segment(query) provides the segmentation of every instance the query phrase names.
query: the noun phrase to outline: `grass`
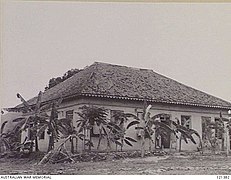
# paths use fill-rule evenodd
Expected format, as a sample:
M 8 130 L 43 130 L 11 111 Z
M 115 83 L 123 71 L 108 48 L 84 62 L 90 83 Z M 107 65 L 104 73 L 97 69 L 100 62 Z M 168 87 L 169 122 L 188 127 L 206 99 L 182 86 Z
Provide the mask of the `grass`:
M 28 174 L 39 175 L 43 174 L 55 175 L 59 174 L 72 175 L 79 175 L 90 174 L 94 175 L 99 174 L 103 175 L 108 174 L 121 174 L 128 175 L 126 174 L 136 175 L 140 174 L 163 175 L 182 175 L 186 174 L 191 175 L 227 175 L 231 174 L 231 157 L 226 157 L 223 155 L 195 155 L 175 155 L 155 156 L 151 156 L 143 158 L 129 158 L 115 159 L 111 156 L 104 161 L 88 162 L 65 163 L 53 164 L 48 164 L 41 166 L 37 165 L 39 157 L 35 158 L 28 157 L 26 158 L 0 158 L 0 174 L 2 175 L 9 174 L 7 175 L 20 174 Z

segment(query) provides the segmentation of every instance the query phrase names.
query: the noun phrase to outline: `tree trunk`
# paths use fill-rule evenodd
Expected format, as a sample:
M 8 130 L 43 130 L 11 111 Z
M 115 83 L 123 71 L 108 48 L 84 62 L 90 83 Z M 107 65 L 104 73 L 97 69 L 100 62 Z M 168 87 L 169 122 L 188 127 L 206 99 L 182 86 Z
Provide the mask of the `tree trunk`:
M 179 152 L 181 152 L 181 147 L 182 141 L 182 137 L 181 136 L 183 135 L 180 135 L 179 144 Z
M 226 125 L 226 156 L 228 156 L 229 155 L 230 145 L 229 130 L 228 127 Z
M 86 130 L 85 127 L 83 131 L 84 131 L 83 144 L 83 148 L 82 146 L 83 150 L 82 148 L 83 152 L 85 152 L 85 148 L 86 138 Z
M 172 135 L 171 133 L 169 137 L 170 138 L 169 147 L 169 151 L 171 154 L 172 148 L 172 138 L 173 140 Z
M 225 145 L 224 147 L 225 142 L 225 138 L 223 137 L 225 137 L 225 133 L 222 133 L 222 145 L 221 150 L 224 151 L 225 151 Z
M 75 138 L 76 142 L 75 141 L 76 153 L 78 153 L 78 138 Z
M 152 150 L 152 142 L 150 138 L 149 140 L 149 152 L 153 151 Z
M 55 151 L 53 150 L 54 151 L 49 151 L 42 159 L 38 164 L 38 165 L 42 165 L 47 163 Z
M 100 145 L 102 137 L 100 135 L 99 137 L 99 142 L 98 140 L 97 150 L 99 150 Z
M 36 135 L 35 140 L 35 151 L 38 152 L 39 151 L 38 144 L 38 139 Z
M 102 137 L 102 128 L 100 124 L 99 131 L 99 139 L 97 147 L 97 150 L 99 150 L 100 145 Z
M 89 133 L 89 151 L 91 151 L 91 146 L 92 142 L 91 131 Z
M 155 152 L 156 148 L 156 138 L 155 125 L 153 125 L 154 132 L 153 133 L 153 137 L 154 143 L 153 141 L 154 144 L 153 149 Z
M 51 151 L 54 147 L 54 141 L 53 134 L 51 134 L 51 136 L 49 138 L 49 143 L 47 152 Z
M 141 127 L 140 131 L 141 139 L 141 156 L 143 159 L 145 152 L 145 146 L 144 148 L 145 144 L 145 121 L 143 118 L 140 123 L 140 127 Z
M 203 145 L 201 137 L 199 137 L 199 141 L 201 150 L 201 154 L 203 154 Z
M 70 140 L 71 146 L 71 153 L 74 153 L 74 147 L 73 138 L 71 136 Z
M 31 152 L 29 153 L 33 152 L 33 140 L 30 144 L 29 152 Z
M 141 157 L 143 158 L 145 154 L 145 149 L 144 144 L 145 146 L 145 140 L 144 135 L 142 135 L 141 144 Z M 144 133 L 143 132 L 143 134 L 144 134 Z

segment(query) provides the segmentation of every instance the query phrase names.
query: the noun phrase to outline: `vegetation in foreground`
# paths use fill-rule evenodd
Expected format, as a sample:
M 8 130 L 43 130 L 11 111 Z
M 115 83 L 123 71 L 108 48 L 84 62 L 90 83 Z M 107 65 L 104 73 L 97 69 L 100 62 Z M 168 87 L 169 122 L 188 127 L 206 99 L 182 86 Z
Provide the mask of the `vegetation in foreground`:
M 91 175 L 95 175 L 99 174 L 104 175 L 106 174 L 111 175 L 153 175 L 186 175 L 184 174 L 193 175 L 231 175 L 231 158 L 221 154 L 217 155 L 205 154 L 204 155 L 192 153 L 178 153 L 173 155 L 169 154 L 161 156 L 145 156 L 145 158 L 135 157 L 115 159 L 114 156 L 108 154 L 105 160 L 101 161 L 96 160 L 92 160 L 87 162 L 81 162 L 71 163 L 69 162 L 45 165 L 38 165 L 37 163 L 42 156 L 38 157 L 31 156 L 24 158 L 6 158 L 0 158 L 0 175 L 17 175 L 21 174 L 26 175 L 26 174 L 31 175 L 57 175 L 61 174 L 70 175 Z

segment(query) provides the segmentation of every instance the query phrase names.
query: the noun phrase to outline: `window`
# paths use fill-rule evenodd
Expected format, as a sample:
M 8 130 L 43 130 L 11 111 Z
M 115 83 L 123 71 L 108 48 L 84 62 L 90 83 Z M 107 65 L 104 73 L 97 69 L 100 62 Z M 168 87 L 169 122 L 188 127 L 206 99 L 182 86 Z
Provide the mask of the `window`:
M 91 137 L 99 137 L 100 136 L 100 132 L 99 128 L 96 123 L 94 125 L 90 130 Z M 104 134 L 104 131 L 102 131 L 102 134 Z
M 26 136 L 28 136 L 28 140 L 33 140 L 33 133 L 31 129 L 29 127 L 28 131 L 28 135 Z
M 202 140 L 208 139 L 207 138 L 207 134 L 206 134 L 208 131 L 209 124 L 211 123 L 211 117 L 202 117 L 204 116 L 201 117 L 202 121 Z
M 110 112 L 110 116 L 111 122 L 113 122 L 117 123 L 117 122 L 119 119 L 120 118 L 120 114 L 123 114 L 125 112 L 121 110 L 111 110 Z
M 160 117 L 160 121 L 162 122 L 166 122 L 166 123 L 170 121 L 170 115 L 166 114 L 162 114 Z
M 117 110 L 110 110 L 110 121 L 112 122 L 116 122 L 119 116 L 119 113 L 123 113 L 123 111 Z M 90 131 L 91 137 L 99 137 L 100 135 L 100 127 L 95 123 L 91 129 Z M 104 131 L 102 131 L 101 134 L 104 135 Z
M 45 139 L 45 132 L 46 131 L 42 132 L 43 133 L 39 136 L 39 140 L 44 139 Z
M 72 110 L 68 110 L 70 111 L 66 111 L 66 118 L 72 120 L 73 120 L 73 112 L 75 111 Z
M 58 112 L 59 116 L 60 117 L 64 117 L 64 111 L 60 111 Z
M 171 134 L 172 133 L 168 132 L 163 134 L 161 133 L 160 132 L 161 140 L 161 146 L 163 146 L 165 148 L 170 148 Z M 168 114 L 160 114 L 160 121 L 164 124 L 170 126 L 171 126 L 170 119 L 170 115 Z
M 191 116 L 187 116 L 183 115 L 181 117 L 181 125 L 185 126 L 186 128 L 191 129 Z
M 143 111 L 138 111 L 137 113 L 137 117 L 141 120 L 142 120 L 144 115 L 143 116 Z
M 30 122 L 29 127 L 27 133 L 28 140 L 34 140 L 35 138 L 35 134 L 33 126 L 32 122 L 31 124 Z

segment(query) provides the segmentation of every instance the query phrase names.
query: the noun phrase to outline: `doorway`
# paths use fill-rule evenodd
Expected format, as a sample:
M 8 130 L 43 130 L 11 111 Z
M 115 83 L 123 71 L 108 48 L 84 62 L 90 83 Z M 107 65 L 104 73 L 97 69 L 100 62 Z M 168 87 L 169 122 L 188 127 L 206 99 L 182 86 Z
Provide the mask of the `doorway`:
M 165 132 L 167 131 L 163 129 L 165 128 L 161 128 L 161 126 L 157 128 L 156 133 L 156 148 L 170 148 L 171 134 L 171 132 Z M 163 123 L 169 126 L 171 126 L 170 117 L 170 115 L 168 114 L 158 114 L 157 117 L 161 123 Z

